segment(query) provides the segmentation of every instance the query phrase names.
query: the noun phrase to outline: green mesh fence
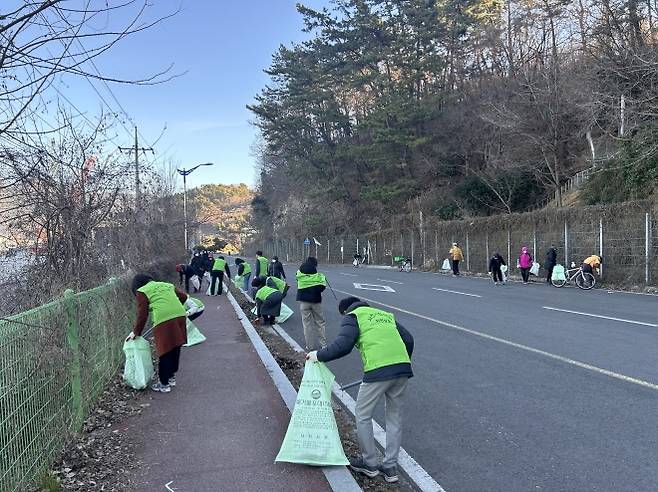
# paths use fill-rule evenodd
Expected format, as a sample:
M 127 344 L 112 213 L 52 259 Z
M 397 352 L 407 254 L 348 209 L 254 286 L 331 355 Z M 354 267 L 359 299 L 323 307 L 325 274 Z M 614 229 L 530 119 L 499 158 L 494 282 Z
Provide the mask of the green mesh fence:
M 114 280 L 105 285 L 82 293 L 67 292 L 64 298 L 24 313 L 0 321 L 0 492 L 27 491 L 48 468 L 72 434 L 80 429 L 84 418 L 110 378 L 115 374 L 122 360 L 122 343 L 131 326 L 133 303 L 127 287 L 122 281 Z

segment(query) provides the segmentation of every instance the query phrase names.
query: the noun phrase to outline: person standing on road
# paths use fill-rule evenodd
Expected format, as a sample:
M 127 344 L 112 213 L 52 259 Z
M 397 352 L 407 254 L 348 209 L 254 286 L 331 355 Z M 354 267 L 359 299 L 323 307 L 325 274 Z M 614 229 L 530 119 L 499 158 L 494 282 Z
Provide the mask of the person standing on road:
M 460 276 L 459 265 L 460 261 L 463 261 L 464 257 L 461 249 L 455 241 L 449 251 L 449 254 L 451 261 L 453 272 L 453 276 Z
M 296 273 L 297 289 L 297 295 L 296 299 L 300 302 L 300 310 L 304 331 L 306 349 L 309 350 L 320 347 L 325 346 L 327 342 L 326 337 L 326 323 L 322 307 L 322 293 L 326 288 L 327 284 L 326 277 L 322 274 L 317 272 L 317 259 L 309 256 Z
M 523 246 L 521 250 L 520 255 L 518 259 L 517 265 L 521 272 L 522 278 L 524 284 L 528 284 L 530 272 L 533 264 L 533 259 L 529 252 L 527 247 Z
M 547 273 L 546 280 L 547 283 L 550 284 L 554 268 L 557 264 L 557 249 L 553 243 L 547 252 L 545 258 L 544 267 Z
M 263 251 L 256 251 L 255 273 L 255 277 L 261 277 L 259 276 L 267 277 L 268 273 L 269 262 L 267 258 L 263 256 Z
M 489 273 L 492 277 L 495 285 L 504 284 L 504 279 L 502 270 L 502 266 L 506 265 L 504 258 L 496 251 L 489 261 Z
M 155 281 L 152 277 L 144 274 L 138 274 L 132 280 L 132 291 L 136 298 L 137 308 L 137 317 L 132 332 L 126 339 L 131 340 L 141 335 L 150 313 L 157 354 L 159 358 L 159 381 L 152 385 L 152 389 L 157 392 L 168 393 L 176 383 L 175 376 L 179 368 L 179 362 L 181 346 L 187 343 L 186 319 L 186 312 L 184 305 L 188 298 L 187 294 L 175 288 L 173 284 Z
M 197 250 L 197 252 L 195 252 L 191 262 L 191 266 L 195 275 L 198 276 L 200 285 L 197 291 L 201 290 L 203 281 L 204 271 L 204 260 Z
M 276 277 L 283 280 L 286 280 L 286 277 L 282 263 L 279 260 L 278 256 L 273 256 L 272 261 L 269 267 L 268 276 L 272 277 Z
M 211 278 L 210 295 L 222 295 L 223 291 L 223 283 L 224 275 L 225 273 L 230 280 L 231 274 L 228 264 L 223 256 L 219 256 L 214 261 L 213 267 L 211 273 Z
M 393 483 L 398 481 L 397 467 L 402 435 L 402 406 L 404 394 L 409 378 L 413 377 L 411 361 L 414 345 L 414 338 L 403 326 L 398 323 L 392 313 L 373 308 L 356 297 L 348 297 L 339 302 L 339 312 L 343 315 L 339 336 L 328 346 L 307 354 L 307 360 L 327 362 L 347 356 L 355 346 L 360 352 L 363 363 L 364 377 L 358 393 L 356 404 L 356 425 L 361 457 L 350 460 L 350 467 L 357 472 L 372 478 L 382 473 L 386 482 Z M 378 453 L 374 438 L 372 420 L 376 405 L 385 397 L 386 443 L 385 455 L 381 467 L 378 462 Z

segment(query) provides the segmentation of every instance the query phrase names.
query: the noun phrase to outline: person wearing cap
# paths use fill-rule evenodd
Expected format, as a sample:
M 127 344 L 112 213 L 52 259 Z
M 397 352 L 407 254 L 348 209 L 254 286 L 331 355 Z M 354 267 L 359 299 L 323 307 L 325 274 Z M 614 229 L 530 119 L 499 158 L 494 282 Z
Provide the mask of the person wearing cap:
M 299 270 L 296 272 L 297 290 L 297 295 L 296 300 L 299 301 L 305 340 L 306 350 L 321 347 L 327 345 L 326 332 L 326 322 L 322 305 L 322 294 L 326 288 L 327 284 L 326 276 L 317 271 L 318 262 L 315 257 L 308 257 L 300 266 Z
M 248 292 L 249 290 L 251 273 L 252 273 L 251 265 L 247 262 L 240 258 L 235 258 L 235 264 L 237 267 L 237 275 L 242 278 L 243 282 L 242 291 Z
M 340 333 L 331 344 L 319 350 L 307 353 L 306 360 L 327 362 L 347 356 L 356 346 L 362 357 L 364 374 L 356 402 L 356 425 L 361 457 L 350 460 L 350 467 L 357 472 L 372 478 L 382 473 L 388 483 L 398 482 L 397 467 L 402 435 L 402 408 L 403 398 L 409 378 L 413 377 L 411 361 L 414 345 L 413 336 L 398 322 L 392 313 L 371 307 L 356 297 L 348 297 L 339 302 L 339 312 L 343 315 Z M 383 462 L 378 464 L 378 453 L 374 438 L 372 420 L 376 405 L 385 397 L 386 447 Z

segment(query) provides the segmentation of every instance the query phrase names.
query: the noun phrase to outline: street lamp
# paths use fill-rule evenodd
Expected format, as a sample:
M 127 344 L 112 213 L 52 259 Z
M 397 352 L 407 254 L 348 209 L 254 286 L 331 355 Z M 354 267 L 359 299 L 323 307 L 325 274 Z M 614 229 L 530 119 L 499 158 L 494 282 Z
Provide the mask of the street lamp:
M 188 219 L 187 214 L 186 177 L 198 168 L 204 166 L 212 166 L 214 163 L 204 163 L 196 166 L 190 169 L 177 169 L 178 173 L 183 176 L 184 192 L 184 233 L 185 249 L 187 254 L 188 248 Z

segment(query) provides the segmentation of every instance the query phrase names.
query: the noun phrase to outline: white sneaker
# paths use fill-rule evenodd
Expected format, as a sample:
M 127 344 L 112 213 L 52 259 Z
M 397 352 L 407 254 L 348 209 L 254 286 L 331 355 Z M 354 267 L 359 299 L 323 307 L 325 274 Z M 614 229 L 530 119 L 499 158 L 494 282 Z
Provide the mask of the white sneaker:
M 162 383 L 158 382 L 150 386 L 153 391 L 164 393 L 168 393 L 172 390 L 171 389 L 170 385 L 163 385 Z
M 169 386 L 171 387 L 175 387 L 176 385 L 176 380 L 175 376 L 174 376 L 169 379 Z

